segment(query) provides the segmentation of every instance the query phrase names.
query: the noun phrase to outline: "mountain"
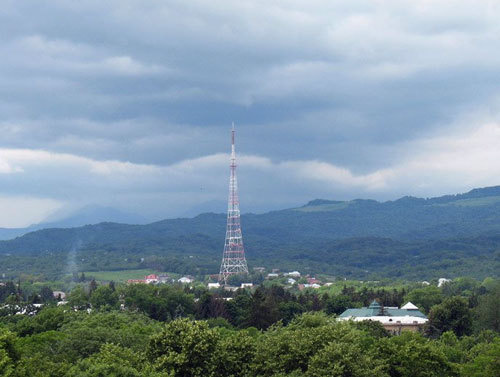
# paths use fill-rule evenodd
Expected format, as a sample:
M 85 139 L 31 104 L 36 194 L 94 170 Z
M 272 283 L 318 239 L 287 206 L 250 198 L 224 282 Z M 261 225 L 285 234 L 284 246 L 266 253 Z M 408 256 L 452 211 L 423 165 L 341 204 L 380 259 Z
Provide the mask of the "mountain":
M 479 276 L 498 274 L 500 245 L 500 186 L 472 190 L 468 193 L 427 199 L 406 197 L 394 201 L 380 202 L 369 200 L 336 201 L 316 199 L 301 207 L 269 212 L 264 214 L 249 214 L 241 216 L 247 255 L 251 265 L 261 264 L 283 267 L 308 268 L 314 271 L 363 277 L 376 272 L 385 276 L 398 271 L 404 276 L 425 277 L 441 272 L 473 274 Z M 131 225 L 108 222 L 66 229 L 54 228 L 31 232 L 15 239 L 0 242 L 0 254 L 9 254 L 18 258 L 41 257 L 51 255 L 60 258 L 77 245 L 81 269 L 138 268 L 142 257 L 152 267 L 168 270 L 216 272 L 224 239 L 226 218 L 224 214 L 207 213 L 191 218 L 171 219 L 144 225 Z
M 143 217 L 139 215 L 122 211 L 115 208 L 95 205 L 89 205 L 68 214 L 56 214 L 48 218 L 42 223 L 37 225 L 40 229 L 47 228 L 64 228 L 77 227 L 89 224 L 94 224 L 104 222 L 113 222 L 127 224 L 146 224 L 147 220 Z
M 127 224 L 144 224 L 148 221 L 140 215 L 124 212 L 115 208 L 93 205 L 89 205 L 74 211 L 68 212 L 58 212 L 51 216 L 41 223 L 32 225 L 25 228 L 0 228 L 0 240 L 8 240 L 35 231 L 48 228 L 67 228 L 78 227 L 90 224 L 95 224 L 103 222 L 113 222 Z

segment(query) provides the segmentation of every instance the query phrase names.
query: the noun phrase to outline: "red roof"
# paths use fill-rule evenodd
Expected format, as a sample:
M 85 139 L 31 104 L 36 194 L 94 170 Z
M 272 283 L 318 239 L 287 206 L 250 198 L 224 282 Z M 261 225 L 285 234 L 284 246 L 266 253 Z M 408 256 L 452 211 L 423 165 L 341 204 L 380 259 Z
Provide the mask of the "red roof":
M 141 279 L 129 279 L 128 278 L 127 283 L 131 284 L 140 283 L 145 283 L 145 280 Z
M 147 275 L 145 278 L 145 280 L 158 280 L 158 276 L 155 274 L 149 274 L 151 275 Z

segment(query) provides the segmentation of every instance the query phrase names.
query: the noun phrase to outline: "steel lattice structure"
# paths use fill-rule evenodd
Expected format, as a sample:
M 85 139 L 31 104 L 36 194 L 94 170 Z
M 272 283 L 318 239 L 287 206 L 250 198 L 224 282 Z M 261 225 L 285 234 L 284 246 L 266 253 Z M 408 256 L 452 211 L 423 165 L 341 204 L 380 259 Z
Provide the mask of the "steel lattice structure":
M 229 192 L 228 205 L 227 224 L 223 256 L 219 276 L 219 280 L 227 285 L 229 276 L 236 274 L 248 273 L 247 263 L 245 258 L 240 219 L 239 200 L 237 190 L 236 165 L 235 142 L 235 130 L 233 125 L 231 134 L 232 138 L 230 164 L 230 173 Z

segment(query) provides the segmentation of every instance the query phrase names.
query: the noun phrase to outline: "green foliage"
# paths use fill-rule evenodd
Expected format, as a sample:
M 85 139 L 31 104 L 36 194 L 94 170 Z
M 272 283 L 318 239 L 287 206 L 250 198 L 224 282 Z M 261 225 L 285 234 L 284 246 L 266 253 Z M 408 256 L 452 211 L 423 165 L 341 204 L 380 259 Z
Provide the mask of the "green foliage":
M 90 303 L 94 309 L 106 309 L 110 310 L 114 309 L 118 309 L 120 305 L 119 300 L 118 293 L 108 286 L 102 285 L 94 290 L 91 295 L 90 299 Z
M 79 286 L 74 287 L 72 291 L 70 293 L 68 299 L 68 303 L 72 308 L 79 309 L 79 310 L 87 308 L 89 305 L 89 295 L 88 295 L 83 287 L 79 285 Z
M 500 339 L 498 336 L 492 343 L 488 344 L 483 348 L 482 352 L 475 357 L 471 363 L 464 365 L 462 375 L 469 377 L 498 377 L 500 374 Z
M 257 341 L 255 337 L 250 335 L 249 331 L 244 330 L 237 332 L 231 332 L 220 339 L 215 356 L 215 368 L 217 376 L 252 376 L 252 365 L 255 353 Z
M 67 377 L 157 377 L 162 375 L 154 371 L 152 367 L 147 361 L 142 353 L 132 351 L 131 349 L 125 348 L 112 344 L 104 344 L 101 348 L 99 352 L 86 359 L 81 360 L 67 372 Z
M 321 377 L 325 376 L 338 377 L 383 377 L 387 376 L 384 372 L 384 364 L 375 356 L 373 348 L 369 346 L 368 347 L 361 334 L 351 331 L 340 341 L 329 342 L 325 347 L 318 351 L 310 360 L 307 375 L 313 377 Z
M 418 333 L 404 332 L 402 335 L 390 338 L 384 338 L 380 340 L 378 351 L 378 356 L 386 361 L 385 371 L 392 377 L 453 377 L 458 376 L 458 372 L 450 362 L 446 358 L 444 354 L 435 344 L 430 342 Z
M 23 336 L 41 333 L 53 330 L 58 330 L 63 324 L 66 319 L 71 316 L 71 313 L 66 313 L 67 309 L 62 307 L 45 307 L 35 316 L 22 316 L 20 321 L 17 322 L 13 327 L 14 331 L 21 336 Z
M 427 332 L 432 336 L 438 336 L 447 331 L 453 331 L 457 336 L 468 335 L 472 332 L 472 313 L 466 300 L 459 297 L 452 297 L 443 301 L 441 304 L 433 306 L 430 311 Z
M 443 301 L 444 297 L 441 290 L 438 287 L 429 285 L 429 286 L 421 288 L 415 289 L 409 292 L 405 298 L 405 302 L 411 302 L 421 309 L 425 313 L 429 313 L 432 306 L 439 304 Z
M 192 376 L 223 377 L 279 376 L 314 377 L 318 376 L 431 377 L 456 377 L 497 376 L 499 371 L 500 336 L 491 329 L 471 336 L 463 335 L 459 337 L 452 331 L 443 332 L 438 339 L 426 338 L 420 333 L 403 332 L 401 336 L 390 336 L 377 321 L 359 322 L 341 321 L 321 311 L 296 315 L 286 326 L 281 321 L 262 331 L 252 328 L 238 330 L 220 317 L 206 321 L 195 321 L 184 318 L 162 323 L 126 309 L 122 311 L 75 311 L 66 307 L 47 307 L 34 316 L 9 316 L 1 319 L 10 329 L 0 326 L 0 376 L 19 377 L 129 377 Z M 293 298 L 285 299 L 287 293 L 275 288 L 266 288 L 257 293 L 260 299 L 296 304 Z M 460 304 L 452 303 L 453 296 L 438 304 L 452 313 L 463 313 L 454 307 L 468 303 L 459 298 Z M 247 304 L 239 305 L 239 310 L 251 310 L 252 294 L 239 292 L 236 297 Z M 301 295 L 305 307 L 314 301 L 306 295 Z
M 165 325 L 161 332 L 152 337 L 147 350 L 147 356 L 150 361 L 158 371 L 166 372 L 170 376 L 181 377 L 203 377 L 212 375 L 215 371 L 216 364 L 215 353 L 219 339 L 219 335 L 214 329 L 210 329 L 206 323 L 201 321 L 194 322 L 187 319 L 177 319 Z
M 15 335 L 12 333 L 1 327 L 0 328 L 0 375 L 7 377 L 13 375 L 14 367 L 16 362 L 18 358 L 18 354 L 15 348 Z
M 477 330 L 482 330 L 487 329 L 500 332 L 500 280 L 488 281 L 488 292 L 478 298 L 478 304 L 474 311 L 474 314 L 476 318 L 475 325 Z
M 389 336 L 389 332 L 384 328 L 380 322 L 376 321 L 364 320 L 366 321 L 362 321 L 354 322 L 353 325 L 358 329 L 364 331 L 369 335 L 375 338 L 380 338 L 387 337 Z
M 137 310 L 146 314 L 151 318 L 156 320 L 163 321 L 194 314 L 195 310 L 193 296 L 185 293 L 174 287 L 166 285 L 157 286 L 146 284 L 127 285 L 121 293 L 125 296 L 125 306 L 132 310 Z
M 16 366 L 14 376 L 19 377 L 66 377 L 68 369 L 71 367 L 71 364 L 57 359 L 57 355 L 48 356 L 42 353 L 35 353 L 33 354 L 26 354 Z
M 500 220 L 500 187 L 493 187 L 462 195 L 428 199 L 406 198 L 384 203 L 367 200 L 319 204 L 314 201 L 305 207 L 243 217 L 245 240 L 252 263 L 270 268 L 296 269 L 366 280 L 383 277 L 417 279 L 429 279 L 444 276 L 472 276 L 479 278 L 498 275 L 500 268 Z M 78 270 L 92 276 L 93 271 L 156 270 L 183 273 L 209 274 L 218 272 L 220 260 L 220 245 L 223 241 L 226 217 L 221 214 L 204 214 L 191 219 L 176 219 L 162 221 L 147 225 L 131 225 L 107 223 L 68 229 L 47 229 L 29 233 L 13 240 L 0 242 L 0 265 L 11 277 L 27 273 L 61 278 L 64 273 L 59 261 L 67 259 L 67 254 L 74 246 L 75 239 L 81 240 L 82 246 L 77 252 Z M 104 276 L 104 280 L 120 280 L 120 276 Z M 0 289 L 0 301 L 5 300 Z
M 335 296 L 330 296 L 326 302 L 325 306 L 325 310 L 327 314 L 336 314 L 338 315 L 342 313 L 347 309 L 352 307 L 353 304 L 349 296 L 345 295 L 339 295 Z
M 255 358 L 255 373 L 260 376 L 271 376 L 276 373 L 286 373 L 307 372 L 312 358 L 326 346 L 333 342 L 351 342 L 353 337 L 357 336 L 361 339 L 367 335 L 353 328 L 347 323 L 335 321 L 322 314 L 306 314 L 292 321 L 288 327 L 274 326 L 265 333 L 257 346 Z M 328 368 L 328 365 L 321 365 L 318 359 L 314 364 L 317 371 Z

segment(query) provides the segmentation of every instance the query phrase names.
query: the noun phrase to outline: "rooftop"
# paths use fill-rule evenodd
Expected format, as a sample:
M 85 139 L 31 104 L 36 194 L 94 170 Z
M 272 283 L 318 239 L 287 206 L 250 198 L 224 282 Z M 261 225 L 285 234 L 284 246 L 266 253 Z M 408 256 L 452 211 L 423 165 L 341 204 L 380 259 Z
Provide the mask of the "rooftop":
M 421 312 L 420 312 L 416 306 L 410 302 L 400 308 L 390 307 L 384 307 L 380 305 L 377 301 L 373 301 L 369 307 L 358 308 L 348 309 L 341 314 L 339 318 L 352 318 L 363 317 L 363 318 L 380 316 L 393 317 L 403 317 L 408 316 L 413 317 L 428 318 Z

